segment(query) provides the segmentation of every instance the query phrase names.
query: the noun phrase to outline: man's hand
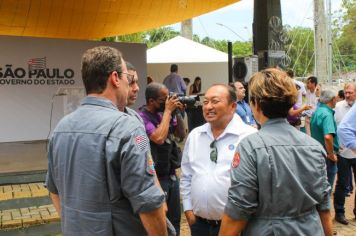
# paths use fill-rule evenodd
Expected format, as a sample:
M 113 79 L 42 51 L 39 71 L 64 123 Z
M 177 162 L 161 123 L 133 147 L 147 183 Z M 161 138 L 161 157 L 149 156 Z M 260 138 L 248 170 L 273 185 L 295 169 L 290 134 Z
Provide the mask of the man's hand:
M 50 191 L 49 195 L 50 193 L 50 197 L 56 210 L 59 216 L 60 214 L 61 216 L 61 208 L 60 199 L 58 194 L 52 193 Z
M 149 212 L 139 213 L 140 218 L 149 236 L 167 236 L 168 234 L 167 229 L 166 218 L 166 214 L 164 211 L 164 206 L 163 203 L 160 207 Z
M 189 225 L 191 226 L 192 225 L 196 222 L 196 217 L 193 212 L 192 210 L 189 210 L 184 212 Z
M 312 106 L 311 105 L 304 104 L 302 108 L 303 112 L 304 111 L 312 109 Z
M 329 153 L 328 155 L 327 153 L 327 158 L 332 161 L 335 162 L 337 162 L 337 155 L 333 153 Z
M 168 97 L 167 98 L 165 104 L 165 111 L 167 111 L 171 113 L 178 108 L 181 104 L 179 101 L 179 100 L 176 96 L 175 94 L 174 96 Z

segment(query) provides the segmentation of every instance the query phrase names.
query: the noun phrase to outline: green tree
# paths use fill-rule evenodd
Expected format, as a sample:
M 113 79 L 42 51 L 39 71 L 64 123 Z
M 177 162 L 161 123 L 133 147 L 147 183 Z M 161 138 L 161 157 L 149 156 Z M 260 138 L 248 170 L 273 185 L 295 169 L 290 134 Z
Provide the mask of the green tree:
M 243 57 L 248 56 L 253 54 L 252 51 L 252 42 L 250 41 L 243 42 L 239 41 L 235 41 L 232 46 L 233 54 L 235 56 L 239 57 Z
M 309 73 L 312 73 L 314 66 L 314 35 L 313 30 L 309 28 L 296 27 L 288 30 L 287 33 L 289 39 L 285 47 L 286 54 L 290 57 L 291 63 L 289 67 L 294 70 L 296 76 L 305 76 Z
M 334 66 L 334 70 L 348 71 L 352 71 L 356 70 L 356 16 L 356 0 L 343 0 L 342 5 L 344 12 L 343 16 L 338 19 L 334 22 L 334 27 L 333 34 L 335 39 L 333 44 Z

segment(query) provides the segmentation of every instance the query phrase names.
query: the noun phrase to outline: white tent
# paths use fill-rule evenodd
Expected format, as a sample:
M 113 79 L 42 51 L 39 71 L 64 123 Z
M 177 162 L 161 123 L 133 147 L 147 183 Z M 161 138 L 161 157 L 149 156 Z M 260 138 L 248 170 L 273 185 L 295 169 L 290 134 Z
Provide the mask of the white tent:
M 202 78 L 202 91 L 204 92 L 211 84 L 219 83 L 228 84 L 228 54 L 222 52 L 198 43 L 180 36 L 174 38 L 148 50 L 147 51 L 147 75 L 151 76 L 155 81 L 160 82 L 170 73 L 170 64 L 174 63 L 178 65 L 178 72 L 181 76 L 190 78 L 192 84 L 195 77 L 198 76 Z

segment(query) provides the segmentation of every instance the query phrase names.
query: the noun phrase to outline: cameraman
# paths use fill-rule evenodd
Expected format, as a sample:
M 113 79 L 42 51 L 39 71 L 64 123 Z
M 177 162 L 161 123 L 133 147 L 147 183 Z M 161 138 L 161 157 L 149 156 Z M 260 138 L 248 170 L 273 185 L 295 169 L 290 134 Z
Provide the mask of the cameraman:
M 185 135 L 184 128 L 184 124 L 180 112 L 176 112 L 177 109 L 183 109 L 183 105 L 176 96 L 169 96 L 169 91 L 163 84 L 152 82 L 147 87 L 145 93 L 146 105 L 140 108 L 139 114 L 142 118 L 145 126 L 146 132 L 150 140 L 151 151 L 153 159 L 155 163 L 155 169 L 160 183 L 165 194 L 168 208 L 167 217 L 173 224 L 178 236 L 180 231 L 180 221 L 181 215 L 180 204 L 179 181 L 174 170 L 180 167 L 181 153 L 175 142 L 173 140 L 172 135 L 177 137 L 183 139 Z

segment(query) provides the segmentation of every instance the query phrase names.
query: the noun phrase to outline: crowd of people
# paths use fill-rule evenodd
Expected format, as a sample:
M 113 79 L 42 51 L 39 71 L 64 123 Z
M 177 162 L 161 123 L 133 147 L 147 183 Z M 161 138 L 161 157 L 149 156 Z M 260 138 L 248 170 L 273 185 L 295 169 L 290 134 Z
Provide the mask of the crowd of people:
M 87 94 L 79 108 L 61 120 L 50 137 L 48 153 L 48 169 L 46 184 L 55 207 L 61 216 L 62 234 L 70 235 L 180 235 L 181 205 L 193 236 L 244 235 L 334 235 L 331 212 L 332 186 L 337 176 L 334 198 L 335 218 L 339 223 L 348 224 L 345 214 L 345 198 L 351 190 L 352 182 L 351 169 L 356 170 L 356 104 L 356 83 L 345 84 L 344 99 L 336 103 L 337 95 L 333 90 L 325 89 L 320 91 L 316 77 L 308 77 L 306 86 L 293 78 L 292 71 L 285 72 L 276 68 L 266 69 L 254 74 L 248 83 L 249 101 L 246 101 L 246 85 L 238 81 L 232 84 L 214 84 L 207 89 L 202 100 L 202 112 L 206 123 L 187 133 L 184 121 L 184 104 L 176 94 L 196 95 L 201 93 L 202 78 L 196 77 L 192 85 L 178 74 L 178 66 L 173 64 L 163 84 L 147 79 L 148 84 L 145 91 L 145 104 L 137 112 L 128 107 L 135 103 L 140 89 L 138 85 L 139 76 L 134 66 L 125 60 L 117 49 L 103 46 L 87 50 L 82 57 L 82 78 Z M 187 137 L 183 150 L 179 148 L 174 137 L 180 139 Z M 300 131 L 302 116 L 305 121 L 305 133 Z M 176 172 L 180 167 L 181 175 Z

